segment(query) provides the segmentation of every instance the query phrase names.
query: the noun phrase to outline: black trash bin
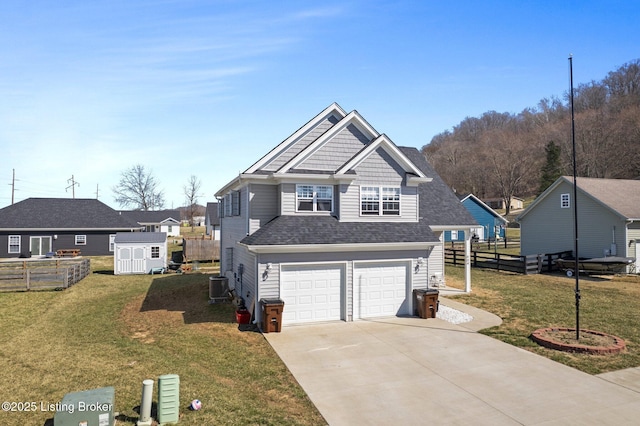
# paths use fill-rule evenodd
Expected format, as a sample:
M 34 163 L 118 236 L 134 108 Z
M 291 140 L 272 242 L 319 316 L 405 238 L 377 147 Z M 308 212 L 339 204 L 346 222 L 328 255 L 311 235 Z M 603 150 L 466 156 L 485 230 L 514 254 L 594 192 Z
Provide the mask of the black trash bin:
M 439 290 L 435 289 L 416 289 L 413 291 L 414 297 L 414 314 L 422 318 L 436 318 L 436 314 L 438 310 L 439 300 L 438 302 Z
M 280 332 L 282 324 L 282 314 L 284 307 L 284 301 L 277 299 L 261 299 L 260 302 L 262 306 L 262 329 L 263 333 Z

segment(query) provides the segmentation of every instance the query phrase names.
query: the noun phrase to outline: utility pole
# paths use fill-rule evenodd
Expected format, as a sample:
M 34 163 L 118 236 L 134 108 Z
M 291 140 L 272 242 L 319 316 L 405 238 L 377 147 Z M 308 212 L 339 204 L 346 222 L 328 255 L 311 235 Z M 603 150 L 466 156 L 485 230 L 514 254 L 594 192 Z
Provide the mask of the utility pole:
M 79 182 L 75 181 L 74 179 L 74 175 L 72 175 L 72 176 L 69 180 L 68 178 L 68 183 L 72 183 L 67 187 L 65 189 L 66 192 L 69 188 L 72 188 L 72 196 L 74 200 L 75 198 L 75 188 L 76 184 L 79 188 L 80 185 Z
M 579 256 L 578 250 L 579 248 L 578 225 L 577 186 L 576 144 L 575 137 L 574 102 L 573 73 L 573 59 L 571 54 L 569 58 L 570 87 L 571 121 L 572 153 L 573 173 L 573 205 L 574 227 L 574 253 L 575 263 L 574 267 L 575 283 L 575 288 L 576 326 L 576 340 L 580 340 L 580 304 L 581 294 L 579 280 L 579 266 L 578 262 Z
M 100 198 L 99 197 L 99 186 L 100 185 L 96 184 L 96 199 Z

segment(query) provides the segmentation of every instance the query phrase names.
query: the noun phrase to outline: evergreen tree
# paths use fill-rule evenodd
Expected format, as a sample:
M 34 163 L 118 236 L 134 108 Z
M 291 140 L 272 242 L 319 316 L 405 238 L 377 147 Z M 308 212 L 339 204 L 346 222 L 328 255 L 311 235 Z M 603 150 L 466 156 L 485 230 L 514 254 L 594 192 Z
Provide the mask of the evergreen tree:
M 540 182 L 539 193 L 541 193 L 549 187 L 562 173 L 561 163 L 560 162 L 561 148 L 552 141 L 547 143 L 545 148 L 546 156 L 546 161 L 543 167 Z

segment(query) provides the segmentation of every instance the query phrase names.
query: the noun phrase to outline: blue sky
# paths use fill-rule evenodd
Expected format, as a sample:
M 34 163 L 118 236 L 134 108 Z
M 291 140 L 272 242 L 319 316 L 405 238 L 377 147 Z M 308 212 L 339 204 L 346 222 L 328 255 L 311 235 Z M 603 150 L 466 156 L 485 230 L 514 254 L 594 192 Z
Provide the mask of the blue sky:
M 142 163 L 159 181 L 169 208 L 184 205 L 183 189 L 192 174 L 202 181 L 200 204 L 213 200 L 213 193 L 334 101 L 348 111 L 357 109 L 377 131 L 387 134 L 397 145 L 421 148 L 437 134 L 453 127 L 466 117 L 490 111 L 517 113 L 546 97 L 563 96 L 569 85 L 567 56 L 574 54 L 574 84 L 600 80 L 623 64 L 640 57 L 640 3 L 633 1 L 332 1 L 243 1 L 189 0 L 29 1 L 3 0 L 0 9 L 0 208 L 10 204 L 12 172 L 15 168 L 15 202 L 31 197 L 71 197 L 73 191 L 65 189 L 72 174 L 80 186 L 75 189 L 76 198 L 97 198 L 116 209 L 112 191 L 124 170 Z

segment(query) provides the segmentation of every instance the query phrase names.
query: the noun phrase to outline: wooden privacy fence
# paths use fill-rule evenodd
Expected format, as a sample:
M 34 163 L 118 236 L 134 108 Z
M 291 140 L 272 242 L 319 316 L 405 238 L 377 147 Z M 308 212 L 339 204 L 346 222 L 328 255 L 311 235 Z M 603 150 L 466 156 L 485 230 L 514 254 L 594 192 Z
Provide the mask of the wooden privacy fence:
M 573 252 L 569 251 L 547 254 L 543 254 L 522 256 L 480 251 L 471 251 L 471 267 L 491 269 L 527 274 L 534 274 L 544 272 L 550 272 L 558 269 L 555 264 L 555 260 L 561 257 L 570 256 Z M 464 250 L 456 249 L 445 249 L 445 262 L 454 265 L 464 266 L 465 255 Z
M 23 291 L 53 289 L 65 289 L 73 285 L 89 275 L 90 271 L 90 259 L 82 258 L 84 259 L 65 260 L 61 259 L 43 260 L 31 260 L 0 262 L 0 291 Z
M 184 261 L 190 262 L 195 261 L 220 261 L 220 241 L 202 237 L 204 238 L 183 238 L 183 249 Z

